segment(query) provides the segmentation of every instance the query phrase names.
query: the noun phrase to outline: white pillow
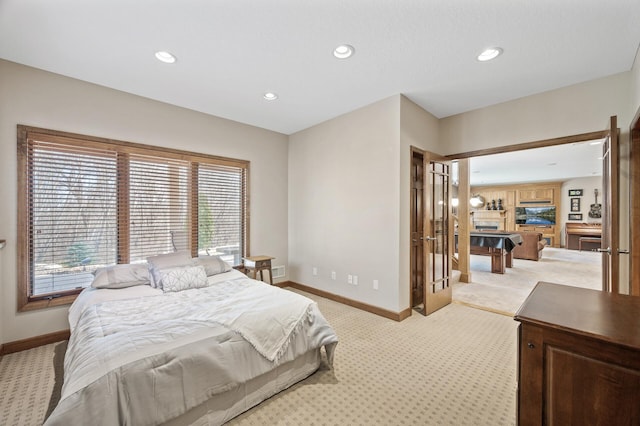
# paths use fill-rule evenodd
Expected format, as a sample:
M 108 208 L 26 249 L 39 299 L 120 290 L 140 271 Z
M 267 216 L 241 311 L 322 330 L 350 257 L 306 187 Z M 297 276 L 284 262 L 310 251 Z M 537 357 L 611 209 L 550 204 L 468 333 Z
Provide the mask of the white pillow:
M 113 289 L 124 288 L 139 285 L 150 285 L 150 277 L 147 265 L 141 264 L 118 264 L 96 270 L 94 279 L 91 286 L 95 288 L 108 288 Z
M 195 265 L 203 266 L 205 270 L 207 276 L 210 276 L 230 271 L 233 268 L 229 264 L 217 256 L 204 256 L 193 259 Z
M 193 288 L 201 288 L 207 286 L 207 278 L 204 266 L 184 266 L 180 267 L 172 268 L 161 270 L 159 272 L 161 288 L 165 292 L 175 292 Z
M 158 255 L 147 258 L 148 267 L 151 274 L 151 286 L 157 288 L 161 288 L 160 281 L 159 272 L 164 269 L 172 268 L 182 266 L 188 266 L 192 265 L 192 261 L 190 253 L 188 250 L 182 250 L 176 252 Z

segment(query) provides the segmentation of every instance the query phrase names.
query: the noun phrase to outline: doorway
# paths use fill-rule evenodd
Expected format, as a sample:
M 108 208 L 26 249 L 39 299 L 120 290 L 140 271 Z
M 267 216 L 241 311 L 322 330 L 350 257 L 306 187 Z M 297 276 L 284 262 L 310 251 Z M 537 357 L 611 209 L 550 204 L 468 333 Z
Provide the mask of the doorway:
M 527 154 L 532 153 L 532 149 L 537 148 L 558 147 L 562 145 L 573 146 L 572 144 L 582 143 L 594 140 L 605 140 L 609 134 L 607 130 L 599 132 L 593 132 L 548 140 L 534 142 L 503 147 L 498 148 L 452 155 L 446 157 L 453 159 L 470 159 L 476 157 L 515 152 L 522 152 L 527 151 Z M 564 222 L 567 218 L 567 210 L 560 212 L 560 208 L 558 213 L 563 215 L 558 218 L 560 223 Z M 583 203 L 589 213 L 589 210 L 586 196 L 590 196 L 594 192 L 584 194 Z M 546 163 L 536 162 L 539 167 L 543 168 L 548 165 Z M 565 202 L 566 194 L 563 187 L 563 203 Z M 587 253 L 586 255 L 596 256 L 596 253 Z M 599 201 L 589 199 L 589 202 L 594 201 L 596 205 Z M 595 147 L 600 151 L 602 145 Z M 585 212 L 584 217 L 586 223 L 587 215 Z M 469 173 L 465 176 L 469 180 Z M 503 162 L 502 167 L 506 166 Z M 472 168 L 471 173 L 474 173 Z

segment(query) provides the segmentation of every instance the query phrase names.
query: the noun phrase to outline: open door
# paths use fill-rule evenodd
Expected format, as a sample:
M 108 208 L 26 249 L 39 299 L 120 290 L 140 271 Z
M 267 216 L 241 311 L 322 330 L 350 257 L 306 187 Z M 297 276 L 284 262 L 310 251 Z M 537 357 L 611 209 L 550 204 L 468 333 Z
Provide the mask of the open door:
M 424 239 L 426 259 L 426 287 L 424 293 L 424 300 L 425 316 L 451 303 L 452 299 L 451 276 L 451 258 L 452 252 L 450 233 L 451 210 L 450 206 L 451 170 L 451 162 L 446 160 L 442 157 L 425 151 L 425 166 L 428 184 L 425 193 L 426 208 L 425 215 L 427 219 L 425 226 L 426 235 Z
M 607 131 L 603 145 L 603 154 L 602 181 L 603 195 L 602 218 L 602 231 L 601 248 L 597 250 L 602 253 L 602 290 L 608 292 L 619 293 L 619 230 L 618 169 L 618 140 L 617 117 L 613 115 L 609 121 Z
M 451 211 L 450 206 L 450 181 L 451 163 L 444 158 L 412 147 L 411 200 L 411 307 L 425 316 L 451 303 L 452 296 L 451 281 L 451 254 L 453 240 L 450 236 Z
M 425 279 L 425 245 L 423 244 L 424 236 L 425 215 L 424 214 L 425 207 L 424 194 L 425 185 L 424 162 L 424 153 L 412 147 L 411 158 L 411 205 L 410 209 L 411 213 L 410 224 L 411 237 L 410 258 L 410 280 L 411 284 L 410 301 L 411 307 L 419 311 L 423 310 Z

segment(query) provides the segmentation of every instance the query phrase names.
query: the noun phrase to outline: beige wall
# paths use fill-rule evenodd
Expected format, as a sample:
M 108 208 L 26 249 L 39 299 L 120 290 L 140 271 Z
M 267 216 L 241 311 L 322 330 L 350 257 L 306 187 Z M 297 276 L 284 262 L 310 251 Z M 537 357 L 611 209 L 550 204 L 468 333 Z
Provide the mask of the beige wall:
M 401 97 L 397 95 L 291 135 L 289 143 L 289 260 L 291 280 L 355 300 L 396 312 L 401 307 L 398 295 L 399 240 L 400 158 L 401 154 L 399 145 L 400 123 L 399 117 Z M 348 284 L 346 279 L 349 274 L 358 276 L 358 285 Z M 373 280 L 379 280 L 379 290 L 373 290 Z M 332 271 L 337 272 L 335 281 L 331 276 Z M 313 267 L 317 268 L 317 275 L 313 275 Z
M 445 118 L 440 121 L 441 146 L 446 155 L 490 148 L 603 130 L 610 116 L 617 115 L 619 127 L 627 134 L 632 115 L 629 109 L 630 101 L 630 72 L 620 74 L 543 93 Z
M 638 80 L 637 69 L 632 72 L 627 72 L 531 96 L 442 119 L 440 123 L 441 144 L 447 154 L 453 154 L 572 135 L 594 131 L 604 130 L 610 116 L 617 115 L 620 132 L 620 196 L 619 215 L 621 231 L 620 238 L 620 249 L 628 248 L 629 233 L 628 213 L 629 209 L 628 154 L 629 126 L 637 107 L 637 100 L 633 101 L 633 82 Z M 628 257 L 621 256 L 621 292 L 628 292 Z
M 633 67 L 631 71 L 631 110 L 632 114 L 636 114 L 640 108 L 640 48 L 636 55 Z
M 601 223 L 603 219 L 590 218 L 588 214 L 590 210 L 590 206 L 595 202 L 595 197 L 594 190 L 598 188 L 598 202 L 602 205 L 602 179 L 599 175 L 592 177 L 571 179 L 563 182 L 561 189 L 561 205 L 558 211 L 559 216 L 557 219 L 557 223 L 561 224 L 561 246 L 566 247 L 565 234 L 566 224 L 568 221 L 568 214 L 573 213 L 581 213 L 583 218 L 581 222 L 588 223 Z M 571 198 L 568 194 L 569 189 L 583 189 L 583 196 L 580 197 L 580 212 L 571 212 Z
M 23 313 L 16 313 L 16 125 L 21 124 L 45 128 L 237 158 L 251 161 L 250 188 L 251 212 L 250 233 L 252 254 L 267 254 L 277 257 L 273 265 L 287 265 L 287 161 L 288 139 L 285 135 L 180 108 L 5 61 L 0 61 L 0 182 L 0 239 L 7 239 L 7 247 L 0 252 L 0 342 L 9 342 L 61 330 L 68 329 L 66 306 Z
M 409 307 L 409 241 L 410 147 L 415 146 L 424 150 L 437 151 L 438 120 L 404 96 L 397 95 L 297 133 L 290 137 L 289 178 L 289 197 L 290 211 L 289 244 L 291 280 L 394 312 L 399 312 Z M 348 285 L 347 274 L 358 275 L 358 286 Z M 373 289 L 373 280 L 379 280 L 379 290 Z M 336 271 L 337 280 L 331 278 L 331 271 Z M 313 276 L 314 266 L 319 273 Z

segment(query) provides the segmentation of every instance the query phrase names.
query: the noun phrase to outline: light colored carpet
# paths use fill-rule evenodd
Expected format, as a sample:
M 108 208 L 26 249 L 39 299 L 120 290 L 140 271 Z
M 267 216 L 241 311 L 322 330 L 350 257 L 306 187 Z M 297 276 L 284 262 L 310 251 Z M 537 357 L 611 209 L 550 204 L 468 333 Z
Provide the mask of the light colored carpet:
M 230 425 L 515 425 L 516 358 L 517 324 L 512 318 L 456 304 L 449 305 L 426 318 L 416 313 L 404 321 L 396 322 L 325 299 L 306 294 L 316 301 L 340 338 L 332 371 L 325 364 L 313 376 L 273 397 L 231 421 Z M 36 425 L 41 423 L 48 409 L 59 397 L 60 358 L 66 343 L 59 343 L 2 357 L 0 365 L 0 423 L 4 425 Z
M 507 268 L 505 274 L 490 273 L 490 256 L 471 255 L 471 273 L 472 283 L 459 283 L 459 271 L 454 271 L 453 298 L 455 302 L 461 303 L 513 316 L 538 281 L 544 281 L 574 286 L 601 290 L 601 253 L 571 250 L 559 248 L 546 247 L 543 251 L 542 259 L 535 261 L 520 259 L 514 259 L 513 268 Z

